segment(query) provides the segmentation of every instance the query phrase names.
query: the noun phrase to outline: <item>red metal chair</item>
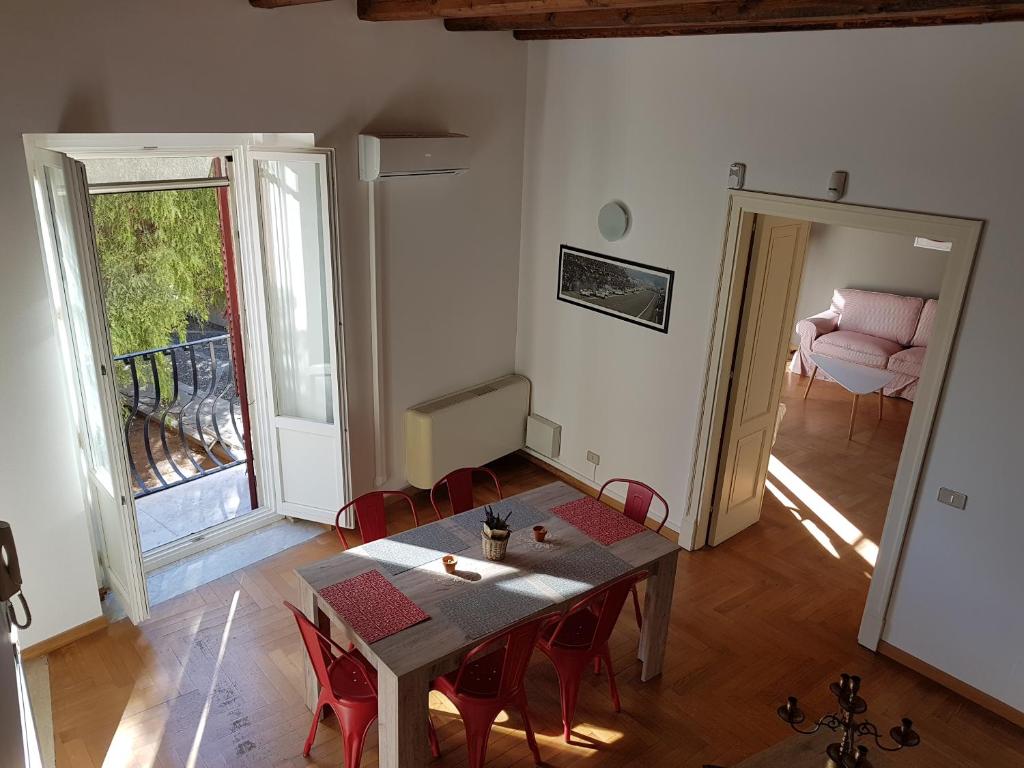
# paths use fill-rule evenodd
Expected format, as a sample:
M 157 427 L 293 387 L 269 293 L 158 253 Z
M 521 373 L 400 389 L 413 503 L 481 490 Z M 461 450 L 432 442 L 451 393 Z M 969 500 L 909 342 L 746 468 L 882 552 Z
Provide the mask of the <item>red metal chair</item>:
M 297 607 L 287 601 L 283 604 L 293 612 L 321 689 L 309 734 L 304 746 L 303 755 L 308 757 L 316 735 L 321 713 L 326 706 L 337 715 L 343 740 L 345 755 L 344 765 L 350 768 L 358 768 L 367 731 L 377 716 L 378 708 L 376 672 L 358 650 L 346 650 L 321 633 Z
M 575 604 L 557 623 L 545 629 L 537 643 L 539 648 L 554 664 L 559 679 L 564 739 L 568 744 L 583 672 L 592 661 L 603 661 L 609 678 L 610 691 L 615 711 L 619 712 L 621 707 L 608 646 L 608 640 L 631 588 L 643 574 L 632 574 L 614 582 L 599 592 Z
M 430 494 L 431 503 L 439 519 L 443 516 L 438 503 L 438 493 L 442 486 L 447 486 L 449 500 L 453 515 L 473 509 L 476 505 L 473 490 L 474 477 L 479 474 L 487 476 L 492 481 L 499 500 L 502 498 L 501 486 L 495 473 L 487 467 L 467 467 L 454 470 L 435 483 Z
M 544 626 L 553 622 L 559 614 L 552 613 L 519 624 L 486 640 L 467 653 L 457 671 L 437 678 L 432 682 L 432 689 L 440 692 L 452 701 L 462 718 L 465 726 L 470 768 L 480 768 L 484 765 L 490 730 L 498 714 L 512 705 L 521 712 L 527 741 L 537 765 L 543 764 L 529 717 L 524 678 L 531 655 Z M 432 750 L 435 757 L 441 755 L 436 734 L 431 724 L 430 733 Z
M 627 483 L 623 513 L 628 517 L 641 525 L 645 524 L 653 499 L 657 497 L 664 509 L 664 514 L 660 522 L 654 530 L 659 534 L 664 526 L 669 514 L 669 506 L 666 500 L 653 488 L 642 482 L 625 478 L 613 478 L 603 484 L 597 498 L 601 500 L 606 488 L 613 483 Z M 638 593 L 635 584 L 632 590 L 634 610 L 637 626 L 642 628 L 642 615 Z M 594 668 L 599 669 L 599 661 Z
M 415 505 L 412 498 L 409 494 L 399 491 L 372 491 L 360 496 L 347 504 L 338 511 L 335 521 L 335 529 L 343 548 L 347 550 L 349 546 L 339 522 L 341 517 L 350 507 L 354 507 L 357 527 L 364 544 L 387 536 L 385 503 L 388 497 L 395 496 L 403 498 L 406 502 L 412 515 L 415 524 L 418 528 L 419 523 Z

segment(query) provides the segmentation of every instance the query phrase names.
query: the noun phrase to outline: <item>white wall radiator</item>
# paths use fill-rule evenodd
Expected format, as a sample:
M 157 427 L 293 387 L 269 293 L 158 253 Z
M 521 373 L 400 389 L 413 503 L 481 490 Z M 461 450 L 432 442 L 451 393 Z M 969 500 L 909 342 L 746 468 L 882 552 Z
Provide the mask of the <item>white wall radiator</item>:
M 453 469 L 468 466 L 478 466 L 520 449 L 525 445 L 526 420 L 530 404 L 530 382 L 526 377 L 513 374 L 417 405 L 407 410 L 405 417 L 406 471 L 407 480 L 414 487 L 426 489 Z

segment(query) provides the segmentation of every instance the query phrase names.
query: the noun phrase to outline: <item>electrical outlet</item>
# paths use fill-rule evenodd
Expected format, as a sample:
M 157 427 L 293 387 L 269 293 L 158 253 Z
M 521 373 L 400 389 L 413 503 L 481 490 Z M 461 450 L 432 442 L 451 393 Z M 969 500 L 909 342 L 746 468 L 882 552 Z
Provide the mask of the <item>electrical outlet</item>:
M 587 461 L 595 465 L 596 468 L 600 463 L 600 455 L 595 452 L 588 450 L 587 455 Z
M 938 491 L 938 501 L 942 503 L 957 509 L 964 510 L 967 502 L 967 496 L 960 492 L 943 487 Z

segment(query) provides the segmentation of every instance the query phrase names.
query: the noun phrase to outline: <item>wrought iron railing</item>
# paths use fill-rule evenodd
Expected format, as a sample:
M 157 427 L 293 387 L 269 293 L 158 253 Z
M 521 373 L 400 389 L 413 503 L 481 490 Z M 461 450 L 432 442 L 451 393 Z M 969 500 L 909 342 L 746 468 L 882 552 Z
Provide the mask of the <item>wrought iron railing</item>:
M 244 425 L 227 334 L 154 349 L 118 356 L 113 359 L 123 366 L 117 371 L 118 385 L 125 416 L 123 432 L 137 498 L 198 479 L 245 462 L 247 458 Z

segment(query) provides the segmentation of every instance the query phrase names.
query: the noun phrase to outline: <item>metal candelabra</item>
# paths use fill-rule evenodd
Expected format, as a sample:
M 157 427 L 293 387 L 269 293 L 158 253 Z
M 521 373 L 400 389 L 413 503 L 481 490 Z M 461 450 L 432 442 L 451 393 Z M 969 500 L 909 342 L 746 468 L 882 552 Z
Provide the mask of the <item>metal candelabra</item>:
M 837 697 L 839 712 L 825 715 L 818 719 L 812 728 L 806 730 L 796 727 L 806 719 L 795 697 L 789 697 L 786 703 L 777 709 L 779 717 L 799 733 L 809 735 L 815 733 L 823 726 L 842 734 L 841 740 L 828 746 L 825 753 L 838 768 L 872 768 L 867 758 L 868 748 L 862 745 L 855 745 L 856 740 L 865 737 L 873 738 L 876 746 L 883 751 L 895 751 L 916 746 L 920 743 L 920 737 L 912 728 L 913 722 L 908 718 L 903 718 L 900 725 L 890 729 L 889 735 L 896 746 L 888 746 L 882 742 L 882 738 L 876 726 L 869 721 L 856 719 L 867 710 L 867 703 L 858 694 L 861 683 L 860 677 L 843 673 L 838 681 L 830 684 L 830 691 Z

